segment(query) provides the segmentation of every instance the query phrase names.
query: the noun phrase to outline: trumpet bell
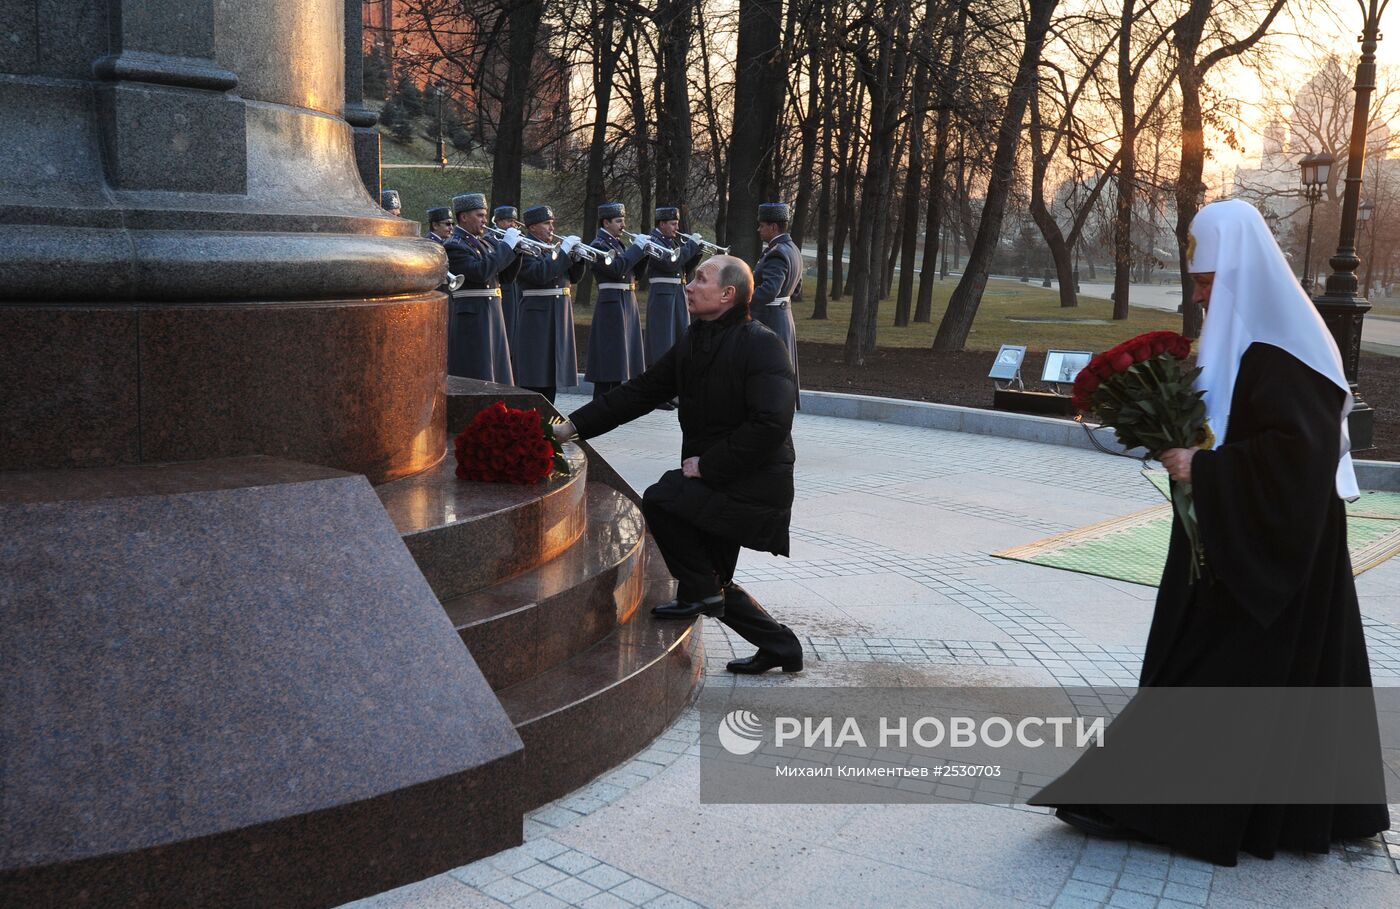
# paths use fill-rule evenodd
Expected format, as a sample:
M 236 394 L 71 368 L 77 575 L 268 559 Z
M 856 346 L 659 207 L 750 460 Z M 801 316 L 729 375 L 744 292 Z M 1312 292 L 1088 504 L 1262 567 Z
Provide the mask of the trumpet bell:
M 466 276 L 447 272 L 447 279 L 445 283 L 449 292 L 455 292 L 461 288 L 465 281 Z

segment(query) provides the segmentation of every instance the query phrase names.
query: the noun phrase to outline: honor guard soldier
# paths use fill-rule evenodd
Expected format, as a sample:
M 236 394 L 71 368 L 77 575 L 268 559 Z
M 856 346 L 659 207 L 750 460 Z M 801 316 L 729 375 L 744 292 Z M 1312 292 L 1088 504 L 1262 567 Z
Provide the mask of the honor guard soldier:
M 598 259 L 592 266 L 599 290 L 590 329 L 585 378 L 593 384 L 595 398 L 645 371 L 645 361 L 640 319 L 635 294 L 635 278 L 647 269 L 646 236 L 636 236 L 627 247 L 621 241 L 625 225 L 625 206 L 621 203 L 608 203 L 598 207 L 599 230 L 591 247 L 612 254 L 611 264 Z
M 397 217 L 401 212 L 401 201 L 398 191 L 390 189 L 381 190 L 380 197 L 380 203 L 382 208 Z
M 800 380 L 794 321 L 790 310 L 792 297 L 800 288 L 803 272 L 803 261 L 800 252 L 787 232 L 790 215 L 789 205 L 780 202 L 760 204 L 758 212 L 758 233 L 765 246 L 754 268 L 755 286 L 751 307 L 752 317 L 770 328 L 783 340 L 791 358 L 794 376 Z
M 676 251 L 675 261 L 657 258 L 648 265 L 648 293 L 645 343 L 646 363 L 649 367 L 662 357 L 684 334 L 690 322 L 682 286 L 701 259 L 701 248 L 696 241 L 679 235 L 680 213 L 678 207 L 660 207 L 655 210 L 655 227 L 651 235 L 653 242 L 666 249 Z
M 571 286 L 583 277 L 588 263 L 574 256 L 580 239 L 571 236 L 560 243 L 558 256 L 539 255 L 523 257 L 516 281 L 521 295 L 521 307 L 511 338 L 512 357 L 517 385 L 538 392 L 553 404 L 558 387 L 575 387 L 578 383 L 575 329 L 572 311 Z M 523 220 L 530 238 L 544 244 L 554 244 L 554 214 L 547 205 L 536 205 L 523 211 Z
M 453 230 L 453 220 L 449 207 L 437 207 L 427 210 L 427 219 L 429 227 L 428 238 L 442 245 L 452 236 Z
M 502 308 L 508 337 L 512 337 L 520 308 L 520 292 L 514 280 L 501 280 L 502 296 Z M 512 228 L 521 229 L 517 207 L 511 205 L 496 206 L 492 214 L 492 220 L 497 230 L 504 231 Z
M 516 228 L 507 229 L 498 242 L 484 235 L 487 210 L 485 196 L 480 193 L 464 193 L 453 198 L 451 207 L 456 220 L 452 236 L 444 245 L 448 255 L 449 272 L 464 276 L 463 287 L 452 294 L 449 313 L 448 373 L 454 375 L 513 385 L 514 379 L 510 361 L 509 346 L 501 304 L 500 282 L 513 280 L 519 266 L 516 250 L 521 235 Z

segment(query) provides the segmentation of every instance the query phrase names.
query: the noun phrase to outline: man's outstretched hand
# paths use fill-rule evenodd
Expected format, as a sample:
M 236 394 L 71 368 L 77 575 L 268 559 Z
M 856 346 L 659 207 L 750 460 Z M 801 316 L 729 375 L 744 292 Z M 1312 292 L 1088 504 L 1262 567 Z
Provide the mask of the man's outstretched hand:
M 577 431 L 571 421 L 566 420 L 554 425 L 554 438 L 561 443 L 573 440 L 577 435 Z
M 700 458 L 697 456 L 684 459 L 682 465 L 683 476 L 691 478 L 700 478 L 701 476 L 699 464 Z

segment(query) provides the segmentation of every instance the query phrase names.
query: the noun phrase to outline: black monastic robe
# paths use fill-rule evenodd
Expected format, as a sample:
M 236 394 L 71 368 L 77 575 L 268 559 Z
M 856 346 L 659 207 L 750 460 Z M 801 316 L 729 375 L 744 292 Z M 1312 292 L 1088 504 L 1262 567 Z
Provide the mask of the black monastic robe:
M 1256 342 L 1243 355 L 1233 394 L 1226 439 L 1218 449 L 1199 452 L 1192 462 L 1192 486 L 1206 562 L 1206 578 L 1193 584 L 1189 580 L 1190 545 L 1180 522 L 1175 521 L 1140 678 L 1142 687 L 1370 687 L 1371 679 L 1347 541 L 1345 505 L 1335 489 L 1343 392 L 1333 383 L 1278 347 Z M 1240 850 L 1268 859 L 1279 849 L 1326 853 L 1332 840 L 1372 835 L 1389 827 L 1386 805 L 1102 805 L 1096 807 L 1118 822 L 1147 837 L 1219 864 L 1234 865 Z M 1105 750 L 1088 753 L 1066 776 L 1095 773 L 1096 761 L 1113 760 L 1112 727 Z M 1373 728 L 1336 745 L 1374 750 L 1374 765 L 1380 773 L 1381 756 Z M 1210 746 L 1202 743 L 1200 770 L 1210 772 Z M 1054 783 L 1033 801 L 1054 805 Z M 1331 734 L 1303 728 L 1297 734 Z

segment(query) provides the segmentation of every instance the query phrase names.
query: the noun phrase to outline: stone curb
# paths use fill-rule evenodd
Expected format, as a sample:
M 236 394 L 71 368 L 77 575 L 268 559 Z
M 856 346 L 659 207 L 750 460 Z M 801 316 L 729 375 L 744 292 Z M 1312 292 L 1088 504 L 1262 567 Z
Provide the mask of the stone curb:
M 802 414 L 869 421 L 991 436 L 1092 450 L 1097 450 L 1082 425 L 1063 419 L 943 404 L 843 393 L 805 390 L 801 392 Z M 1369 490 L 1400 491 L 1400 462 L 1355 460 L 1358 485 Z M 1107 450 L 1121 454 L 1124 450 L 1107 428 L 1093 429 L 1095 439 Z M 592 386 L 580 376 L 580 387 L 566 391 L 576 394 L 592 395 Z

